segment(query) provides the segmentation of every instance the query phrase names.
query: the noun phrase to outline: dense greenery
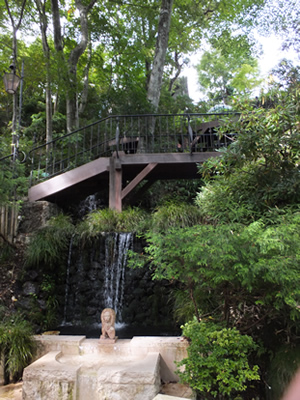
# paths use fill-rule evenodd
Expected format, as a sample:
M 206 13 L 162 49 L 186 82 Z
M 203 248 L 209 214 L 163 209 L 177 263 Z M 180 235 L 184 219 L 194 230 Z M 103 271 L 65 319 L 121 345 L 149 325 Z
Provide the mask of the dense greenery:
M 4 362 L 4 375 L 5 383 L 9 383 L 10 375 L 16 378 L 20 378 L 22 374 L 22 369 L 28 365 L 34 354 L 36 347 L 36 343 L 33 338 L 33 330 L 31 324 L 24 320 L 24 316 L 18 314 L 10 315 L 5 308 L 1 306 L 0 311 L 1 322 L 0 323 L 0 355 Z
M 255 350 L 256 346 L 252 338 L 246 335 L 241 335 L 236 328 L 225 328 L 215 324 L 211 321 L 200 321 L 194 320 L 184 325 L 183 330 L 183 335 L 190 340 L 190 345 L 188 348 L 188 357 L 177 364 L 180 367 L 185 367 L 178 373 L 183 382 L 187 383 L 195 390 L 207 399 L 212 399 L 218 397 L 218 399 L 242 399 L 238 394 L 244 391 L 247 387 L 247 382 L 260 379 L 258 372 L 258 365 L 250 366 L 248 361 L 249 355 Z
M 63 281 L 71 240 L 91 240 L 103 232 L 118 231 L 134 231 L 146 241 L 145 252 L 131 257 L 131 266 L 148 266 L 156 279 L 177 283 L 173 294 L 174 314 L 183 327 L 183 335 L 190 341 L 189 358 L 183 361 L 186 370 L 180 375 L 204 398 L 235 399 L 243 392 L 250 396 L 249 381 L 262 396 L 263 390 L 257 384 L 259 366 L 263 383 L 268 377 L 267 370 L 271 360 L 278 361 L 277 349 L 289 347 L 289 355 L 298 344 L 300 299 L 299 279 L 300 239 L 300 133 L 299 70 L 285 61 L 273 73 L 273 86 L 261 92 L 258 99 L 249 98 L 252 89 L 259 83 L 255 46 L 249 30 L 255 24 L 268 32 L 272 26 L 287 35 L 286 45 L 299 49 L 299 41 L 296 36 L 299 11 L 295 0 L 266 2 L 261 0 L 215 0 L 203 2 L 177 0 L 170 3 L 171 22 L 164 61 L 160 69 L 163 84 L 156 86 L 160 100 L 159 111 L 169 113 L 206 111 L 216 102 L 225 101 L 242 113 L 239 119 L 225 118 L 217 134 L 232 139 L 231 147 L 222 151 L 222 157 L 209 160 L 199 168 L 199 180 L 191 183 L 156 183 L 149 191 L 148 199 L 142 203 L 148 212 L 130 208 L 119 214 L 110 210 L 99 210 L 89 215 L 79 224 L 69 216 L 60 215 L 32 236 L 26 255 L 26 268 L 35 268 L 40 274 L 41 296 L 46 305 L 42 311 L 36 293 L 31 294 L 31 311 L 26 317 L 40 329 L 54 327 L 58 307 L 56 284 Z M 0 162 L 0 205 L 21 200 L 26 195 L 31 159 L 23 160 L 33 146 L 59 136 L 68 131 L 112 114 L 132 114 L 153 112 L 154 108 L 148 98 L 151 75 L 157 52 L 161 2 L 134 0 L 130 2 L 92 1 L 78 1 L 71 3 L 48 1 L 1 1 L 0 16 L 1 39 L 0 64 L 2 70 L 7 69 L 11 55 L 20 75 L 22 59 L 25 67 L 22 109 L 18 108 L 18 97 L 0 91 L 0 158 L 11 155 L 12 132 L 20 141 L 20 157 L 12 163 L 11 156 Z M 6 375 L 19 372 L 29 360 L 33 351 L 30 326 L 19 315 L 4 315 L 0 327 L 0 352 L 5 358 Z M 212 50 L 205 52 L 198 68 L 200 85 L 206 90 L 212 102 L 193 104 L 186 94 L 182 95 L 180 74 L 189 63 L 189 54 L 203 47 L 204 39 L 209 41 Z M 0 262 L 10 257 L 12 249 L 1 244 Z M 277 376 L 271 368 L 269 374 L 276 382 Z M 272 399 L 279 398 L 281 387 Z M 16 41 L 18 30 L 22 39 Z M 268 12 L 262 12 L 266 3 Z M 22 40 L 27 36 L 34 40 Z
M 240 95 L 251 94 L 254 88 L 262 82 L 258 79 L 259 73 L 257 64 L 257 60 L 244 54 L 230 54 L 223 55 L 219 49 L 211 49 L 210 51 L 206 51 L 202 56 L 200 62 L 197 66 L 198 78 L 202 90 L 208 97 L 208 98 L 220 103 L 230 103 L 233 95 Z
M 299 321 L 300 300 L 299 281 L 300 233 L 299 116 L 299 87 L 298 72 L 280 68 L 281 82 L 262 96 L 261 103 L 241 103 L 240 108 L 243 112 L 238 120 L 229 119 L 220 127 L 219 136 L 240 132 L 229 148 L 224 150 L 221 158 L 209 160 L 199 169 L 205 182 L 196 198 L 201 223 L 192 222 L 180 227 L 180 215 L 176 228 L 170 223 L 149 231 L 144 235 L 148 244 L 144 254 L 133 257 L 131 261 L 133 266 L 150 265 L 154 279 L 164 279 L 179 283 L 180 290 L 175 293 L 176 315 L 186 323 L 192 309 L 197 321 L 187 325 L 183 331 L 191 341 L 188 359 L 184 362 L 186 369 L 184 380 L 191 383 L 197 375 L 199 382 L 194 386 L 198 392 L 219 398 L 231 398 L 224 388 L 228 382 L 227 377 L 216 372 L 208 381 L 208 369 L 202 370 L 196 362 L 205 363 L 206 359 L 199 361 L 199 356 L 205 348 L 203 343 L 198 341 L 198 336 L 208 341 L 212 332 L 224 329 L 238 329 L 240 333 L 250 335 L 259 346 L 259 352 L 256 357 L 261 369 L 260 375 L 264 378 L 270 352 L 276 355 L 276 349 L 287 342 L 297 345 L 300 326 Z M 204 322 L 208 316 L 215 325 L 209 325 Z M 217 389 L 214 379 L 219 380 Z
M 74 228 L 69 216 L 61 215 L 57 217 L 54 217 L 50 220 L 48 225 L 36 233 L 33 237 L 27 249 L 26 260 L 27 266 L 37 266 L 41 264 L 47 265 L 48 270 L 55 269 L 59 265 L 63 264 L 65 260 L 62 258 L 64 253 L 66 256 L 68 250 L 70 237 Z
M 121 213 L 119 213 L 113 210 L 109 209 L 98 210 L 89 214 L 86 219 L 77 226 L 77 231 L 85 238 L 91 238 L 97 236 L 102 232 L 135 232 L 146 229 L 147 225 L 149 225 L 148 221 L 147 213 L 139 209 L 128 208 Z

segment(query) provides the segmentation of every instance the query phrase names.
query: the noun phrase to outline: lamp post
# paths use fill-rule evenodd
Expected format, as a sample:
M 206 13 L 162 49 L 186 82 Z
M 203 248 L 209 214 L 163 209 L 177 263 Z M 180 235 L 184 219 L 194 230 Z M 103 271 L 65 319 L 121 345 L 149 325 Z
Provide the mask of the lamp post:
M 19 135 L 18 135 L 20 127 L 21 119 L 22 97 L 24 66 L 24 61 L 22 64 L 22 73 L 21 77 L 16 74 L 16 68 L 14 62 L 9 66 L 10 72 L 4 72 L 3 80 L 4 82 L 6 92 L 14 96 L 14 105 L 12 133 L 12 158 L 14 162 L 17 157 L 18 153 L 19 141 Z M 21 82 L 20 90 L 19 111 L 19 116 L 16 125 L 17 98 L 16 93 Z M 17 130 L 15 128 L 17 124 Z
M 6 92 L 10 94 L 14 94 L 16 93 L 21 80 L 21 79 L 16 73 L 16 69 L 14 64 L 11 64 L 9 68 L 10 68 L 11 72 L 4 72 L 3 80 L 4 82 Z

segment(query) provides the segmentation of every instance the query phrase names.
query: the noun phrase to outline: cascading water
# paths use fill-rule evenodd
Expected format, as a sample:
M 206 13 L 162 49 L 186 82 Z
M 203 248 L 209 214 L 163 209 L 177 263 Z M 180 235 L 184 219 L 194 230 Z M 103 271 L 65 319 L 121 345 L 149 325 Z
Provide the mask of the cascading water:
M 128 251 L 132 243 L 132 233 L 115 233 L 106 237 L 105 254 L 105 262 L 104 299 L 106 307 L 114 309 L 116 313 L 117 322 L 122 322 L 122 308 L 124 292 L 125 272 Z
M 70 277 L 70 271 L 71 259 L 72 251 L 74 236 L 73 234 L 70 240 L 68 255 L 67 266 L 66 275 L 65 294 L 65 299 L 63 317 L 63 325 L 67 324 L 66 323 L 67 308 L 69 291 Z
M 90 245 L 86 247 L 75 246 L 72 238 L 70 242 L 66 274 L 64 301 L 62 325 L 79 325 L 88 323 L 91 324 L 99 323 L 101 311 L 105 308 L 112 308 L 116 311 L 117 322 L 122 322 L 122 309 L 124 294 L 124 286 L 126 275 L 127 254 L 133 242 L 133 233 L 108 233 L 102 235 Z
M 102 200 L 98 198 L 97 194 L 92 194 L 82 201 L 80 203 L 76 211 L 77 216 L 81 219 L 88 214 L 98 209 L 103 205 L 101 201 Z

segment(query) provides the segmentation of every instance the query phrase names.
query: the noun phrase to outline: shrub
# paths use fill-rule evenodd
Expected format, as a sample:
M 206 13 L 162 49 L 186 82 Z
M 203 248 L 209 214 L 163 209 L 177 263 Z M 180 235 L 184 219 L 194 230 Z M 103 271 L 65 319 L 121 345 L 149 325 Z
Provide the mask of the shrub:
M 178 363 L 178 367 L 185 367 L 179 369 L 178 373 L 182 381 L 188 384 L 206 399 L 234 399 L 241 392 L 247 389 L 246 381 L 259 380 L 258 366 L 250 367 L 248 359 L 249 355 L 257 347 L 252 338 L 246 335 L 241 335 L 236 328 L 224 328 L 211 322 L 198 321 L 195 319 L 183 326 L 183 335 L 189 339 L 190 343 L 188 350 L 188 358 L 184 359 Z

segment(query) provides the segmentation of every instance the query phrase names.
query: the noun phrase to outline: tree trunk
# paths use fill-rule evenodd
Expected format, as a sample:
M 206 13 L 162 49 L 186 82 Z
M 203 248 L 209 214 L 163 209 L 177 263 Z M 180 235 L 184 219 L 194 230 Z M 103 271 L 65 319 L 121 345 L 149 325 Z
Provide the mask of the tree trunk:
M 158 27 L 158 33 L 155 53 L 152 70 L 150 76 L 148 88 L 147 98 L 153 106 L 155 111 L 157 111 L 159 103 L 161 90 L 164 67 L 166 54 L 168 47 L 168 43 L 170 27 L 171 19 L 172 12 L 173 0 L 162 0 L 162 2 Z
M 11 12 L 8 2 L 8 0 L 5 1 L 6 8 L 12 25 L 13 31 L 13 41 L 12 45 L 13 55 L 13 64 L 16 69 L 17 63 L 17 32 L 21 24 L 25 7 L 26 1 L 27 0 L 23 0 L 21 6 L 19 15 L 19 19 L 17 23 L 15 23 L 13 15 Z M 19 134 L 18 129 L 19 131 L 20 126 L 18 126 L 18 102 L 17 93 L 13 93 L 13 105 L 12 128 L 12 147 L 13 161 L 17 156 L 18 152 L 19 140 Z M 21 110 L 19 110 L 19 114 L 21 115 Z M 14 73 L 16 71 L 14 68 Z
M 53 22 L 54 38 L 54 45 L 57 52 L 63 51 L 63 44 L 61 32 L 61 27 L 59 9 L 58 0 L 51 0 L 51 5 Z
M 89 39 L 88 56 L 88 60 L 87 64 L 85 68 L 84 80 L 83 85 L 83 89 L 81 95 L 80 102 L 77 108 L 77 126 L 79 129 L 79 119 L 80 115 L 84 112 L 85 108 L 86 108 L 88 95 L 89 79 L 89 74 L 90 66 L 92 55 L 92 48 L 90 40 Z
M 79 124 L 76 121 L 76 117 L 78 114 L 76 109 L 77 107 L 77 66 L 79 59 L 84 52 L 88 44 L 88 14 L 92 7 L 93 7 L 97 0 L 91 0 L 88 6 L 83 6 L 80 0 L 75 0 L 76 6 L 80 14 L 80 20 L 81 40 L 79 44 L 71 51 L 68 62 L 69 72 L 69 80 L 70 84 L 67 102 L 67 131 L 69 132 L 73 130 Z
M 66 79 L 67 83 L 66 96 L 67 132 L 71 132 L 79 124 L 76 124 L 77 108 L 77 65 L 80 58 L 87 46 L 88 42 L 88 14 L 92 7 L 93 7 L 97 0 L 91 0 L 88 6 L 83 6 L 81 0 L 75 0 L 75 3 L 80 15 L 80 22 L 81 40 L 71 52 L 67 62 L 67 68 Z M 58 52 L 62 53 L 63 49 L 59 12 L 59 8 L 57 0 L 51 0 L 53 17 L 54 31 L 54 39 L 55 47 Z
M 50 64 L 50 50 L 47 39 L 47 34 L 48 22 L 45 9 L 45 1 L 43 5 L 40 0 L 35 0 L 39 15 L 40 21 L 40 27 L 42 39 L 43 49 L 44 54 L 46 62 L 46 142 L 50 142 L 53 138 L 52 133 L 52 98 L 51 87 Z

